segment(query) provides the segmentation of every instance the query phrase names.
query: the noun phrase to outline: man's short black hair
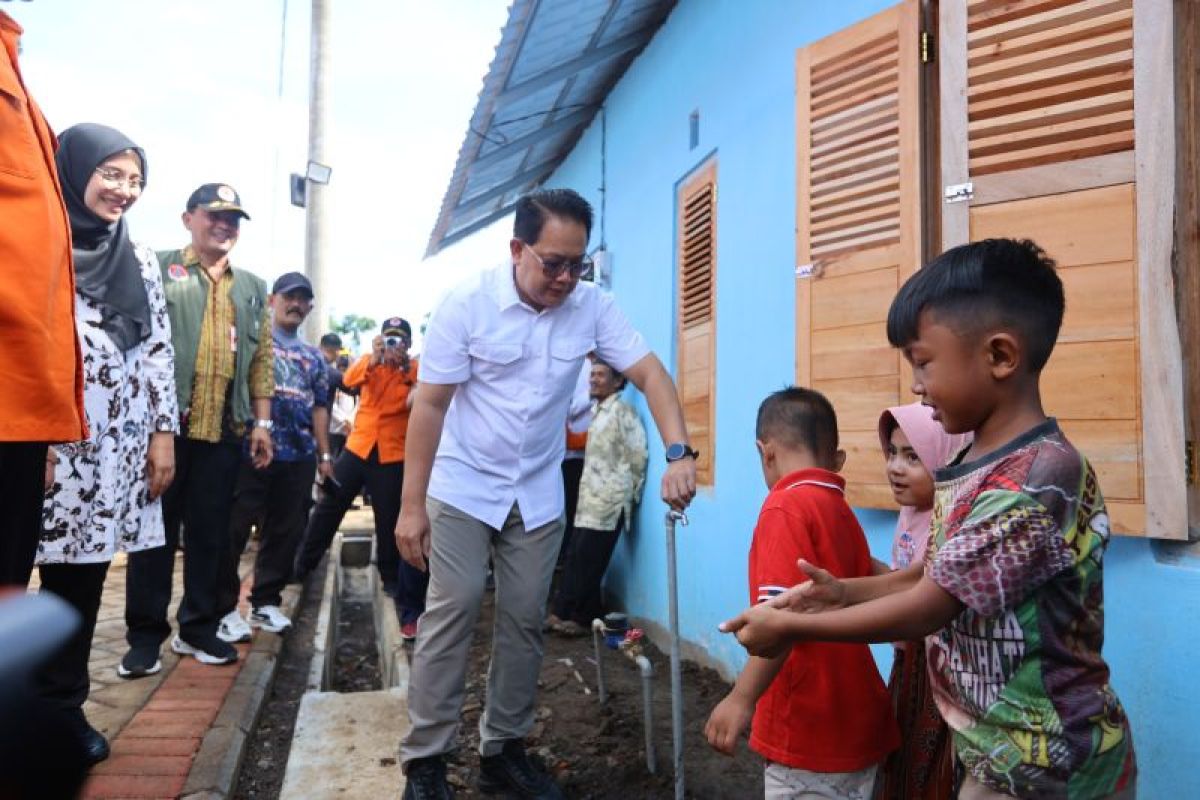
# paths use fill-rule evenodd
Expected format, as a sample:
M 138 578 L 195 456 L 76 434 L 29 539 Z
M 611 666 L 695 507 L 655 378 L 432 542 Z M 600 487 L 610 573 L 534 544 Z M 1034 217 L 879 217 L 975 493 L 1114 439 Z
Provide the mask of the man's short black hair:
M 328 333 L 322 336 L 319 343 L 321 347 L 334 347 L 340 349 L 342 346 L 342 339 L 335 333 Z
M 790 449 L 804 449 L 820 460 L 832 459 L 838 448 L 838 431 L 836 413 L 832 405 L 825 396 L 816 390 L 794 386 L 790 386 L 769 395 L 760 405 L 757 416 L 756 437 L 761 442 L 775 441 Z
M 928 311 L 962 335 L 976 335 L 990 328 L 1003 327 L 1015 333 L 1024 345 L 1028 366 L 1033 373 L 1040 372 L 1049 359 L 1057 339 L 1065 309 L 1064 289 L 1053 260 L 1037 245 L 1030 240 L 988 239 L 951 248 L 906 280 L 891 305 L 887 322 L 888 338 L 893 347 L 904 348 L 917 338 L 921 312 Z
M 618 390 L 624 389 L 627 384 L 627 378 L 623 373 L 615 369 L 612 365 L 598 357 L 593 357 L 592 362 L 593 366 L 602 366 L 608 369 L 615 379 L 619 381 Z
M 518 200 L 515 208 L 514 229 L 514 237 L 530 245 L 537 243 L 546 219 L 548 215 L 564 218 L 583 224 L 589 238 L 593 222 L 593 210 L 587 200 L 573 190 L 561 188 L 539 190 L 523 196 Z

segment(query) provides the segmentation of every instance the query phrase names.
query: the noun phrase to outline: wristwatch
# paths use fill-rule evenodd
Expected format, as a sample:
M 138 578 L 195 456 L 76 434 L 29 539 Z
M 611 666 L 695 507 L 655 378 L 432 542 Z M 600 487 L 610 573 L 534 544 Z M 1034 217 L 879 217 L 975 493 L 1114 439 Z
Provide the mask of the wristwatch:
M 331 453 L 325 452 L 326 453 L 321 453 L 319 459 L 322 463 L 327 462 L 333 462 L 333 457 Z
M 688 457 L 695 459 L 699 457 L 699 452 L 693 449 L 688 445 L 684 443 L 672 443 L 666 449 L 666 459 L 667 463 L 672 463 Z
M 254 427 L 263 429 L 269 432 L 273 430 L 274 426 L 274 423 L 272 419 L 255 419 L 254 423 Z

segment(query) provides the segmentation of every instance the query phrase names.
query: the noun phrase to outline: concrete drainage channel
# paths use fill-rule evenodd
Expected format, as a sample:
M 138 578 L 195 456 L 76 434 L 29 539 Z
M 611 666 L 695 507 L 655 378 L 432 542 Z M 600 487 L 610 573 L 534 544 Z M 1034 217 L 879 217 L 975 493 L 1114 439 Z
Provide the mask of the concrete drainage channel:
M 408 656 L 405 652 L 393 601 L 383 594 L 376 569 L 371 565 L 372 536 L 338 535 L 334 540 L 314 641 L 308 684 L 299 709 L 280 800 L 330 800 L 351 797 L 391 797 L 403 785 L 398 759 L 398 744 L 407 727 Z M 372 609 L 381 688 L 350 693 L 335 692 L 335 660 L 339 643 L 339 622 L 368 605 Z

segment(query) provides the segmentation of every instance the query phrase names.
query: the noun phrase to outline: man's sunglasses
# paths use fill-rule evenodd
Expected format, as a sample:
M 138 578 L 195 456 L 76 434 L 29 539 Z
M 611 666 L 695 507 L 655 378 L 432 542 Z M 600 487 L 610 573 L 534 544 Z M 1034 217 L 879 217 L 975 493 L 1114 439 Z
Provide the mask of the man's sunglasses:
M 557 278 L 565 271 L 569 272 L 571 279 L 577 279 L 592 272 L 593 266 L 593 261 L 588 255 L 583 255 L 577 260 L 572 261 L 556 258 L 544 259 L 526 243 L 522 243 L 525 247 L 540 263 L 547 278 L 552 280 Z

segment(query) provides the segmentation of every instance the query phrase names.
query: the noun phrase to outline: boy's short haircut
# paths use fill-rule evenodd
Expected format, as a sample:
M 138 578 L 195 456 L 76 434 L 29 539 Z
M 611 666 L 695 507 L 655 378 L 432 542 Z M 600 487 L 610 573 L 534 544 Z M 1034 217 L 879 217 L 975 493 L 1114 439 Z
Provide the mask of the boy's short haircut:
M 775 441 L 790 449 L 805 449 L 821 460 L 833 457 L 838 447 L 838 431 L 836 413 L 832 405 L 824 395 L 812 389 L 791 386 L 770 394 L 761 404 L 758 411 L 756 427 L 756 437 L 760 442 Z
M 917 339 L 919 319 L 922 312 L 928 311 L 962 335 L 974 335 L 995 327 L 1005 327 L 1017 334 L 1025 348 L 1030 372 L 1040 372 L 1049 359 L 1057 339 L 1065 308 L 1064 287 L 1055 270 L 1057 264 L 1038 246 L 1030 240 L 989 239 L 952 248 L 940 255 L 906 281 L 891 304 L 887 322 L 888 338 L 893 347 L 903 348 Z

